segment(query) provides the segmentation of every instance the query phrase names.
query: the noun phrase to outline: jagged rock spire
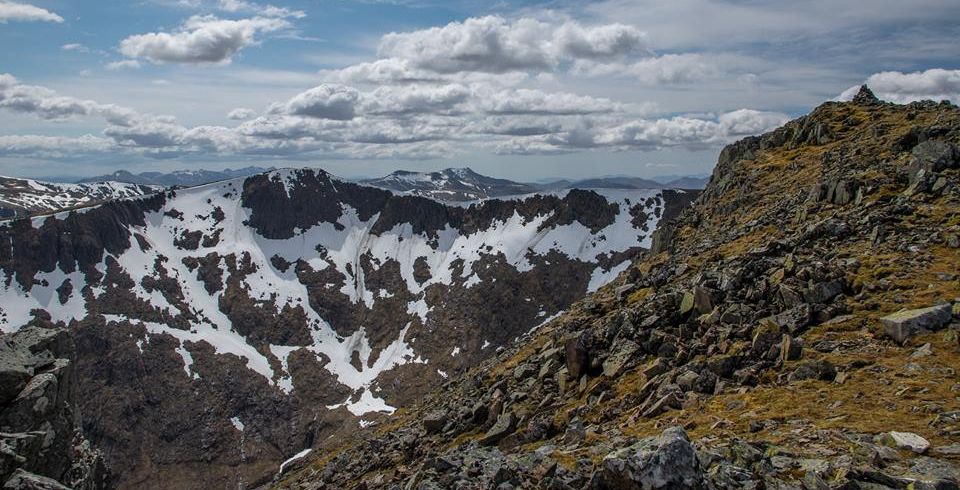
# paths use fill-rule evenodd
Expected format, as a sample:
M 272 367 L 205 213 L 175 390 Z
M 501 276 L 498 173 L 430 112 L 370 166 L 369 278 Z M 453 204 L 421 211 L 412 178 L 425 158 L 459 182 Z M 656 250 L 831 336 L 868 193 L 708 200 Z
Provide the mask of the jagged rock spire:
M 876 104 L 880 102 L 879 100 L 866 84 L 860 86 L 860 88 L 858 92 L 852 100 L 853 103 L 863 105 L 869 105 Z

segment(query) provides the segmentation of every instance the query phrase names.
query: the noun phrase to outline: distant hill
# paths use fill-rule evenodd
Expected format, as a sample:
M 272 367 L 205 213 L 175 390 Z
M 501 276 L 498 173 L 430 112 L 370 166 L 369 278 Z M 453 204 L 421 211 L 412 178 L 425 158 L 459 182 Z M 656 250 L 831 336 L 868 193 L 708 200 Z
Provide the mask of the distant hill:
M 147 185 L 174 186 L 193 186 L 240 177 L 245 177 L 274 170 L 274 166 L 269 168 L 253 166 L 238 169 L 210 170 L 201 169 L 195 170 L 179 170 L 167 173 L 159 172 L 144 172 L 135 174 L 124 170 L 119 170 L 111 174 L 81 179 L 79 183 L 111 181 Z
M 488 177 L 477 173 L 469 168 L 450 168 L 435 172 L 416 172 L 400 170 L 380 178 L 361 180 L 364 184 L 397 192 L 426 197 L 444 201 L 468 201 L 500 196 L 519 195 L 537 192 L 540 188 L 535 185 Z

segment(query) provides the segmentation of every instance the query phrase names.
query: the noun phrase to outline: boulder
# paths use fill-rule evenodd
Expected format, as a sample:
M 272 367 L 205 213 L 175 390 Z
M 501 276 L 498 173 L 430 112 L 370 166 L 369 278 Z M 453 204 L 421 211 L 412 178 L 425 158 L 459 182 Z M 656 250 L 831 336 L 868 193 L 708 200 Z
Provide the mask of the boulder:
M 616 345 L 612 354 L 604 361 L 602 366 L 604 375 L 608 377 L 614 377 L 618 375 L 627 364 L 640 349 L 640 347 L 637 343 L 630 340 L 620 340 Z
M 956 168 L 960 162 L 960 150 L 954 145 L 948 142 L 933 140 L 927 140 L 916 145 L 911 152 L 912 158 L 910 170 L 912 176 L 922 169 L 928 173 L 935 172 L 939 172 L 948 168 Z
M 837 374 L 836 368 L 829 362 L 821 360 L 815 360 L 803 362 L 787 377 L 789 382 L 811 379 L 815 379 L 825 381 L 833 381 Z
M 903 310 L 881 318 L 885 333 L 899 343 L 903 343 L 912 336 L 925 331 L 938 330 L 950 322 L 953 315 L 951 305 L 946 304 L 926 308 L 911 310 Z
M 69 488 L 50 478 L 30 473 L 19 468 L 4 484 L 2 488 L 5 490 L 70 490 Z
M 441 432 L 449 419 L 445 411 L 436 411 L 431 413 L 422 419 L 422 424 L 425 430 L 429 434 Z
M 648 438 L 634 445 L 608 454 L 603 460 L 600 467 L 591 478 L 589 489 L 664 489 L 671 488 L 698 489 L 707 488 L 707 482 L 698 462 L 697 454 L 686 433 L 681 427 L 669 427 L 658 437 Z
M 930 447 L 930 443 L 924 438 L 914 433 L 892 431 L 884 434 L 880 437 L 881 443 L 888 446 L 912 451 L 918 454 L 924 454 Z
M 588 353 L 582 338 L 573 338 L 567 340 L 565 344 L 565 360 L 568 373 L 574 380 L 579 379 L 582 374 L 584 374 L 589 366 L 588 361 Z
M 507 436 L 511 434 L 515 431 L 517 424 L 517 420 L 516 416 L 513 412 L 509 410 L 500 415 L 495 423 L 478 442 L 482 445 L 494 445 Z

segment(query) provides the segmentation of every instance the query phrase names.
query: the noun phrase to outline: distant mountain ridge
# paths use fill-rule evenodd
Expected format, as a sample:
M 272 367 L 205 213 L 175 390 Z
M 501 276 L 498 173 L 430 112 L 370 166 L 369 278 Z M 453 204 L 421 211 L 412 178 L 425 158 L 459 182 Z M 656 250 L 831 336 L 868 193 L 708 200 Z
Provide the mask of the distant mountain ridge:
M 702 189 L 710 178 L 690 176 L 664 182 L 636 177 L 615 176 L 576 180 L 563 179 L 544 183 L 526 183 L 484 176 L 466 167 L 464 168 L 449 168 L 434 172 L 419 172 L 399 170 L 380 178 L 362 179 L 360 183 L 396 192 L 430 198 L 443 201 L 470 201 L 497 197 L 510 196 L 568 189 Z
M 29 216 L 102 203 L 110 200 L 147 195 L 162 190 L 162 187 L 135 183 L 107 182 L 100 181 L 80 184 L 69 184 L 46 182 L 30 179 L 0 176 L 0 219 Z
M 437 172 L 418 172 L 399 170 L 381 178 L 360 180 L 361 183 L 388 190 L 446 201 L 470 201 L 500 196 L 530 194 L 541 190 L 538 186 L 534 185 L 489 177 L 479 174 L 469 168 L 448 168 Z
M 179 170 L 167 173 L 161 172 L 142 172 L 137 174 L 124 170 L 119 170 L 110 174 L 80 179 L 77 183 L 87 183 L 108 181 L 146 185 L 171 186 L 194 186 L 241 177 L 245 177 L 270 171 L 276 167 L 268 167 L 249 166 L 237 169 L 211 170 L 202 169 L 194 170 Z

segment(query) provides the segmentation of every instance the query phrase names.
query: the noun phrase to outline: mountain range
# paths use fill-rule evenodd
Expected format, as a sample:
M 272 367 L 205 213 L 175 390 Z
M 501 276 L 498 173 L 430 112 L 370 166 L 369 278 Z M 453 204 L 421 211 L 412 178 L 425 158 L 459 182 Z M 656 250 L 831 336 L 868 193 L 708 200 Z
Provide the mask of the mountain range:
M 248 176 L 273 170 L 273 167 L 267 168 L 252 166 L 237 169 L 211 170 L 202 169 L 190 170 L 180 170 L 166 173 L 154 171 L 137 173 L 132 173 L 125 170 L 119 170 L 110 174 L 84 178 L 77 183 L 117 182 L 168 187 L 174 186 L 189 187 L 235 178 Z

